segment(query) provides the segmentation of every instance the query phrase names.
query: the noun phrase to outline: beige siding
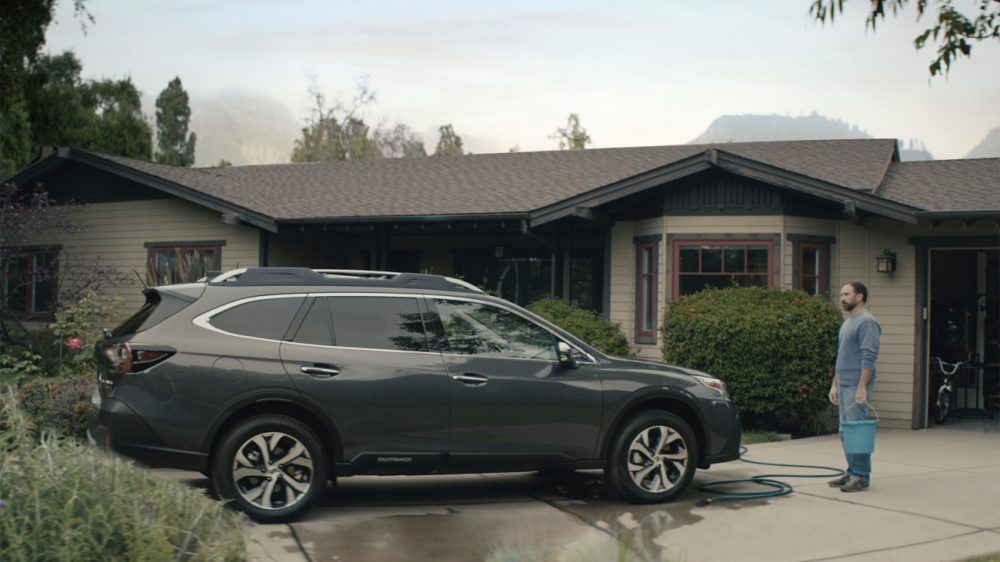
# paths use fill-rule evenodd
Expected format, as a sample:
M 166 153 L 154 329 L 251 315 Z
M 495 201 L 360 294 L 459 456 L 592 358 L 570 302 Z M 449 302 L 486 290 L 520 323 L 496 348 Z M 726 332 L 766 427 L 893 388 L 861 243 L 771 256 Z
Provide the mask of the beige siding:
M 613 225 L 611 237 L 610 292 L 610 302 L 609 319 L 620 324 L 630 342 L 634 342 L 634 313 L 635 299 L 634 256 L 635 252 L 633 247 L 634 225 L 633 221 L 618 221 Z
M 129 275 L 129 285 L 108 288 L 107 292 L 121 296 L 125 302 L 121 312 L 125 315 L 131 314 L 145 302 L 140 291 L 139 278 L 130 272 L 135 271 L 145 280 L 147 252 L 146 242 L 198 241 L 225 241 L 221 254 L 222 270 L 258 265 L 259 231 L 255 227 L 226 225 L 221 222 L 219 213 L 179 199 L 164 199 L 159 200 L 90 204 L 79 209 L 72 217 L 72 224 L 83 231 L 72 235 L 56 234 L 39 239 L 38 243 L 62 245 L 63 271 L 73 271 L 77 266 L 84 268 L 97 264 L 103 267 L 111 267 Z
M 836 288 L 849 281 L 860 281 L 869 288 L 870 298 L 868 309 L 879 321 L 883 330 L 877 367 L 877 381 L 872 399 L 882 418 L 890 426 L 910 427 L 912 414 L 914 371 L 915 300 L 916 286 L 915 251 L 899 223 L 881 220 L 871 220 L 862 225 L 855 225 L 848 221 L 838 221 L 838 243 L 835 249 L 839 267 L 832 272 L 831 283 Z M 883 249 L 889 249 L 897 253 L 897 271 L 891 274 L 877 273 L 875 269 L 875 257 L 882 253 Z

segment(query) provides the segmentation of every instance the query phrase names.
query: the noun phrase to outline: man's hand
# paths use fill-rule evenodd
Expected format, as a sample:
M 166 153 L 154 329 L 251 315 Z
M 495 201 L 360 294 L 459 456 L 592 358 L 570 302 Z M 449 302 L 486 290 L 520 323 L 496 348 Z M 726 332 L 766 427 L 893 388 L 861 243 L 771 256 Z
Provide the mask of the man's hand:
M 830 402 L 835 405 L 839 405 L 839 399 L 837 386 L 833 385 L 830 389 L 828 397 Z
M 867 395 L 868 395 L 866 387 L 860 385 L 857 389 L 855 397 L 855 402 L 859 404 L 867 404 Z

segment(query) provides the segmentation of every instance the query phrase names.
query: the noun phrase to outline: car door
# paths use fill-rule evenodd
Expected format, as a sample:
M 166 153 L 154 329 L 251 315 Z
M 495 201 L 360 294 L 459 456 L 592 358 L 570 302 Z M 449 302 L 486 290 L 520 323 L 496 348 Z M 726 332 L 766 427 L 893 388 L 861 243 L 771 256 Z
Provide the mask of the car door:
M 511 308 L 478 300 L 448 297 L 429 299 L 435 319 L 435 329 L 442 335 L 441 348 L 451 385 L 451 436 L 449 442 L 450 462 L 479 462 L 502 463 L 505 458 L 521 461 L 552 461 L 594 458 L 602 412 L 602 384 L 594 366 L 582 365 L 575 369 L 561 367 L 558 361 L 556 347 L 558 339 L 553 333 Z
M 412 295 L 345 294 L 333 296 L 311 296 L 308 310 L 291 336 L 281 343 L 281 358 L 287 372 L 301 393 L 320 407 L 334 424 L 342 444 L 345 460 L 360 465 L 392 463 L 395 469 L 416 468 L 423 464 L 433 465 L 443 460 L 446 451 L 449 420 L 449 382 L 440 354 L 429 350 L 418 298 Z

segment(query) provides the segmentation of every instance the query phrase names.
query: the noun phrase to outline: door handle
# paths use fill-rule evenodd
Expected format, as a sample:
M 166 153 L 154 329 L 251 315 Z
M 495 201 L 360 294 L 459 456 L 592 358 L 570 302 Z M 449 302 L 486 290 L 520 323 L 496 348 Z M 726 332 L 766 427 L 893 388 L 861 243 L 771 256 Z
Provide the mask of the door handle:
M 337 375 L 341 372 L 336 368 L 313 366 L 300 366 L 300 372 L 318 378 L 329 378 Z
M 473 373 L 465 373 L 461 375 L 453 375 L 452 379 L 458 382 L 471 386 L 481 386 L 487 384 L 488 380 L 486 376 Z

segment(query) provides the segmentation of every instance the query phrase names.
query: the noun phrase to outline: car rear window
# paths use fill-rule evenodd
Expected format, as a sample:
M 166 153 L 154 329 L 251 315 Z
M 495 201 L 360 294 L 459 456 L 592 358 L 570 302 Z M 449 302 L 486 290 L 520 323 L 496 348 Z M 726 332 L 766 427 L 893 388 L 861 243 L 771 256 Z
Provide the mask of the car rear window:
M 303 297 L 282 297 L 255 300 L 235 306 L 211 317 L 209 323 L 220 330 L 234 334 L 272 340 L 281 340 L 303 301 Z
M 146 302 L 140 309 L 112 331 L 112 337 L 128 336 L 152 327 L 180 311 L 193 302 L 168 293 L 163 293 L 153 290 L 146 290 Z

